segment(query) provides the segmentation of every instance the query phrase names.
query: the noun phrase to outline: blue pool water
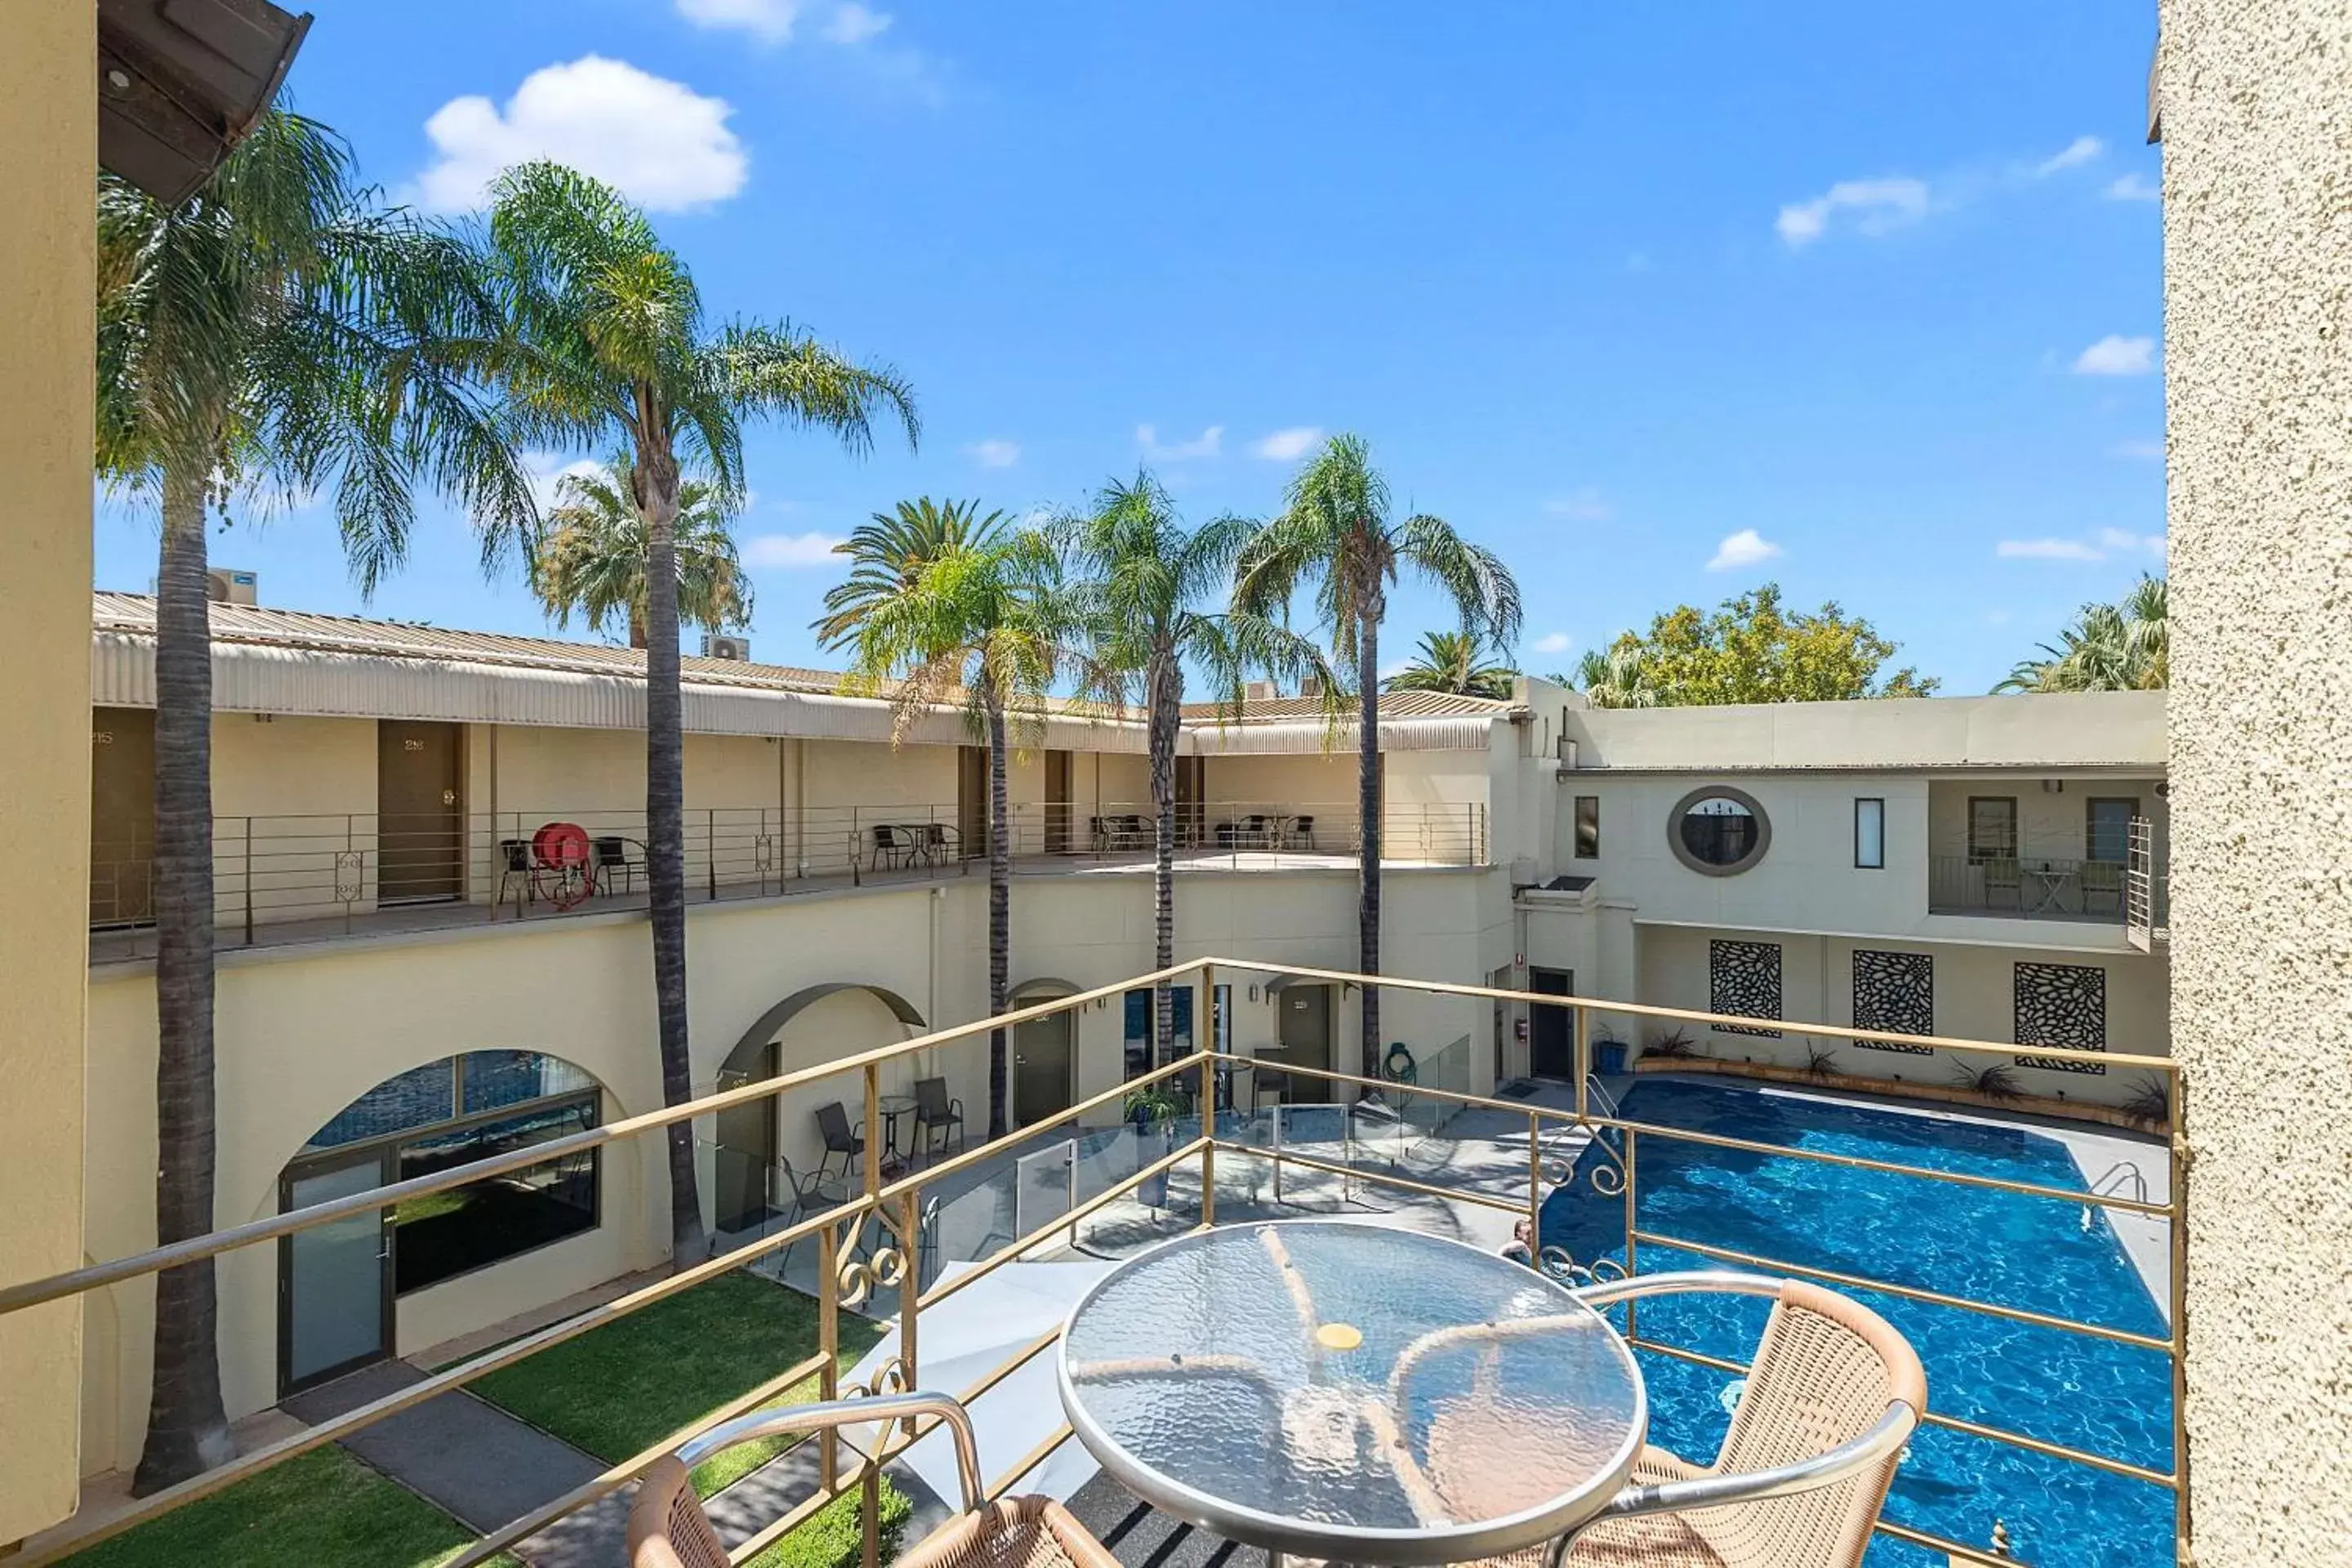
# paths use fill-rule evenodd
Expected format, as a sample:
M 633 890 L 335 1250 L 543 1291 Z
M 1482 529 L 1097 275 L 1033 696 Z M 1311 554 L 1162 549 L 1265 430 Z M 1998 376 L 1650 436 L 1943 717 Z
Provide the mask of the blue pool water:
M 1646 1232 L 2160 1337 L 2167 1329 L 2156 1304 L 2103 1217 L 2085 1232 L 2082 1208 L 2057 1201 L 1797 1159 L 1718 1149 L 1654 1135 L 1637 1142 L 1638 1225 Z M 1908 1337 L 1926 1364 L 1932 1411 L 2168 1472 L 2172 1465 L 2170 1373 L 2162 1353 L 1880 1294 L 1857 1293 Z M 1947 1430 L 1922 1429 L 1898 1470 L 1885 1517 L 1981 1549 L 2000 1520 L 2018 1558 L 2043 1568 L 2149 1568 L 2174 1559 L 2172 1495 L 2163 1489 Z M 1803 1096 L 1671 1079 L 1643 1079 L 1626 1096 L 1626 1119 L 1789 1146 L 2082 1191 L 2083 1175 L 2062 1143 L 2035 1132 Z M 1644 1352 L 1656 1442 L 1692 1458 L 1711 1458 L 1727 1425 L 1721 1373 Z M 1642 1303 L 1641 1336 L 1743 1362 L 1752 1351 L 1769 1303 L 1735 1298 L 1690 1298 Z M 1599 1152 L 1588 1149 L 1572 1180 L 1552 1192 L 1542 1209 L 1542 1239 L 1584 1260 L 1624 1258 L 1623 1198 L 1597 1194 L 1590 1180 Z M 1870 1551 L 1870 1568 L 1943 1568 L 1944 1558 L 1882 1537 Z M 1643 1247 L 1639 1271 L 1721 1267 L 1696 1254 Z

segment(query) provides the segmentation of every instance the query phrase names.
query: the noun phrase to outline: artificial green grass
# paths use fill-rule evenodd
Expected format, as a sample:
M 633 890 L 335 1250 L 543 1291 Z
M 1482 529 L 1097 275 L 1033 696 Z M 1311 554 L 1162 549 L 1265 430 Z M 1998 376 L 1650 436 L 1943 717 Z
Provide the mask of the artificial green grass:
M 250 1568 L 310 1568 L 331 1563 L 340 1568 L 423 1568 L 446 1561 L 476 1539 L 472 1531 L 430 1503 L 383 1477 L 340 1447 L 331 1445 L 299 1457 L 65 1559 L 68 1568 L 193 1568 L 215 1564 Z M 503 1554 L 492 1561 L 505 1568 L 520 1568 Z
M 744 1568 L 852 1568 L 863 1561 L 862 1489 L 853 1487 L 783 1538 L 751 1559 Z M 879 1488 L 880 1540 L 877 1561 L 887 1564 L 897 1557 L 912 1510 L 911 1502 L 885 1478 Z
M 474 1381 L 471 1392 L 609 1463 L 625 1460 L 818 1350 L 818 1305 L 812 1298 L 755 1276 L 730 1272 Z M 697 1491 L 706 1498 L 793 1445 L 781 1438 L 733 1449 L 696 1468 Z M 846 1311 L 839 1319 L 839 1360 L 845 1370 L 880 1337 L 881 1329 Z M 820 1384 L 813 1375 L 772 1403 L 799 1403 L 814 1398 Z

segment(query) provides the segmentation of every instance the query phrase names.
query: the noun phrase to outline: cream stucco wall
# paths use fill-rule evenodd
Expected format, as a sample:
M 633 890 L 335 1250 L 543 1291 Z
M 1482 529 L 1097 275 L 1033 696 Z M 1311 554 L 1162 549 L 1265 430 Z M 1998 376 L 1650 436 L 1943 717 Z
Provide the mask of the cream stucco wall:
M 93 205 L 95 176 L 95 8 L 86 3 L 12 6 L 0 73 L 0 464 L 10 478 L 0 610 L 11 644 L 0 678 L 0 1100 L 14 1111 L 0 1155 L 0 1280 L 14 1281 L 68 1268 L 81 1261 L 81 1167 L 89 795 L 89 605 L 93 397 Z M 0 1320 L 0 1549 L 70 1513 L 75 1504 L 82 1308 L 67 1300 Z
M 1853 953 L 1856 948 L 1884 945 L 1933 959 L 1934 1032 L 1948 1037 L 1992 1041 L 2014 1040 L 2014 965 L 2020 962 L 2086 965 L 2104 970 L 2107 1049 L 2162 1057 L 2168 1049 L 2168 998 L 2164 959 L 2133 952 L 2108 954 L 2053 953 L 2046 949 L 1908 942 L 1898 943 L 1808 935 L 1645 926 L 1638 931 L 1638 1001 L 1650 1005 L 1710 1010 L 1709 943 L 1717 938 L 1776 942 L 1782 950 L 1782 1017 L 1832 1026 L 1853 1023 Z M 1919 1056 L 1877 1051 L 1823 1036 L 1817 1042 L 1837 1051 L 1836 1070 L 1855 1075 L 1943 1083 L 1950 1081 L 1955 1058 L 1982 1068 L 2007 1058 L 1977 1053 Z M 2019 1066 L 2016 1074 L 2023 1092 L 2115 1104 L 2127 1097 L 2145 1074 L 2119 1069 L 2096 1076 Z M 1809 1038 L 1792 1031 L 1778 1041 L 1695 1026 L 1689 1031 L 1707 1055 L 1800 1068 L 1806 1065 Z M 1645 1039 L 1667 1026 L 1649 1022 L 1635 1038 Z
M 2352 10 L 2335 0 L 2162 0 L 2159 84 L 2164 153 L 2168 516 L 2174 645 L 2172 673 L 2174 1034 L 2185 1073 L 2190 1150 L 2187 1419 L 2194 1553 L 2203 1568 L 2339 1562 L 2352 1535 L 2352 634 L 2345 587 L 2351 572 L 2352 244 L 2347 227 Z
M 219 972 L 220 1213 L 226 1223 L 276 1212 L 280 1171 L 317 1127 L 384 1078 L 460 1050 L 498 1047 L 543 1050 L 581 1066 L 602 1084 L 608 1118 L 650 1110 L 660 1102 L 643 917 L 630 912 L 225 953 Z M 696 1089 L 705 1093 L 769 1007 L 807 986 L 845 983 L 890 991 L 935 1025 L 985 1014 L 986 882 L 976 876 L 931 886 L 880 887 L 694 907 L 689 911 L 689 1012 Z M 400 1300 L 395 1345 L 405 1353 L 667 1257 L 667 1188 L 657 1143 L 608 1149 L 599 1229 Z M 1178 887 L 1179 958 L 1237 952 L 1330 968 L 1353 967 L 1355 886 L 1350 872 L 1184 872 Z M 1135 870 L 1024 874 L 1013 882 L 1013 977 L 1100 986 L 1151 967 L 1151 879 Z M 1395 973 L 1471 978 L 1509 960 L 1510 927 L 1488 871 L 1392 872 L 1386 884 L 1387 934 Z M 86 1471 L 132 1463 L 146 1405 L 152 1289 L 142 1281 L 91 1299 Z M 113 1094 L 89 1133 L 89 1253 L 114 1258 L 152 1245 L 152 1098 Z M 233 1416 L 266 1406 L 277 1398 L 277 1248 L 266 1246 L 227 1256 L 221 1264 L 224 1390 Z M 110 1085 L 152 1081 L 156 1054 L 152 978 L 143 965 L 104 967 L 89 983 L 94 1075 Z M 808 1067 L 906 1037 L 909 1029 L 864 990 L 824 997 L 793 1018 L 780 1037 L 786 1068 Z M 1484 1005 L 1391 992 L 1384 1033 L 1428 1058 L 1484 1029 Z M 945 1076 L 981 1129 L 988 1098 L 984 1034 L 886 1071 L 883 1091 L 904 1090 L 918 1073 Z M 1073 1080 L 1078 1097 L 1114 1088 L 1123 1068 L 1123 1013 L 1117 1003 L 1081 1015 Z M 862 1090 L 854 1076 L 797 1090 L 779 1114 L 780 1148 L 803 1169 L 817 1161 L 814 1105 L 838 1098 L 856 1115 Z M 1253 975 L 1236 973 L 1234 1041 L 1245 1052 L 1274 1039 L 1272 1005 L 1247 1000 Z M 1352 1068 L 1353 997 L 1334 1008 L 1335 1066 Z M 706 1203 L 715 1172 L 709 1123 L 698 1127 Z

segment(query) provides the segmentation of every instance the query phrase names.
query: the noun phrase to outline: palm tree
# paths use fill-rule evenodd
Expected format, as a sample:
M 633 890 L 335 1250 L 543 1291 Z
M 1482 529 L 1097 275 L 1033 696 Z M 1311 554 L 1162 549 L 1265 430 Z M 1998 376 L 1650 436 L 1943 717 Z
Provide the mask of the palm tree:
M 1367 976 L 1379 973 L 1381 802 L 1378 727 L 1378 640 L 1390 587 L 1406 566 L 1438 587 L 1457 607 L 1463 626 L 1502 646 L 1515 639 L 1521 617 L 1517 584 L 1497 556 L 1463 538 L 1444 520 L 1422 512 L 1394 520 L 1387 483 L 1370 463 L 1368 445 L 1359 437 L 1340 434 L 1306 463 L 1286 487 L 1285 511 L 1258 527 L 1238 559 L 1233 602 L 1235 611 L 1279 619 L 1298 586 L 1311 586 L 1318 617 L 1339 660 L 1356 667 L 1359 707 L 1360 968 Z M 1379 988 L 1366 984 L 1361 1005 L 1361 1074 L 1380 1077 Z
M 1638 640 L 1627 636 L 1608 649 L 1589 649 L 1580 657 L 1576 673 L 1553 677 L 1557 682 L 1581 691 L 1594 708 L 1640 708 L 1658 705 L 1658 694 L 1643 658 Z
M 98 464 L 111 488 L 159 502 L 162 541 L 156 599 L 155 985 L 158 1028 L 157 1241 L 166 1245 L 212 1229 L 215 1189 L 213 845 L 209 748 L 212 700 L 205 531 L 209 515 L 231 500 L 320 496 L 331 507 L 362 591 L 403 561 L 419 483 L 459 501 L 482 523 L 486 565 L 528 530 L 535 513 L 528 481 L 476 380 L 499 322 L 475 254 L 449 235 L 375 205 L 372 193 L 353 186 L 349 150 L 330 130 L 288 113 L 268 113 L 199 194 L 167 209 L 123 182 L 101 178 L 98 201 Z M 152 1410 L 133 1489 L 143 1495 L 215 1466 L 233 1453 L 219 1390 L 215 1275 L 209 1260 L 164 1270 L 157 1279 Z
M 647 531 L 634 500 L 634 467 L 625 455 L 614 457 L 602 473 L 566 474 L 556 486 L 557 505 L 548 515 L 530 563 L 530 585 L 550 615 L 562 626 L 575 609 L 600 634 L 615 617 L 625 621 L 631 647 L 646 647 L 646 595 Z M 679 619 L 714 632 L 750 624 L 753 592 L 741 569 L 733 535 L 709 484 L 694 479 L 681 479 L 674 531 Z
M 851 689 L 875 692 L 890 686 L 896 745 L 919 718 L 951 701 L 961 703 L 969 724 L 986 740 L 990 768 L 989 844 L 990 1005 L 992 1016 L 1009 1008 L 1010 873 L 1008 761 L 1013 726 L 1042 737 L 1046 695 L 1064 666 L 1078 623 L 1051 545 L 1034 531 L 1009 531 L 1002 512 L 975 516 L 976 505 L 935 513 L 959 517 L 962 539 L 904 572 L 902 586 L 865 599 L 830 641 L 855 648 Z M 1006 1032 L 1000 1026 L 991 1033 L 989 1137 L 1003 1136 L 1007 1127 Z M 888 571 L 888 559 L 860 559 L 860 570 Z
M 2059 645 L 2041 644 L 2043 658 L 2020 661 L 1993 690 L 2043 693 L 2113 690 L 2160 689 L 2168 685 L 2168 596 L 2167 580 L 2146 573 L 2118 604 L 2085 604 L 2074 625 L 2061 631 Z
M 1414 659 L 1383 683 L 1389 691 L 1428 691 L 1499 700 L 1509 699 L 1517 671 L 1507 665 L 1481 663 L 1485 647 L 1483 637 L 1466 630 L 1424 634 Z
M 1097 491 L 1088 510 L 1055 521 L 1054 537 L 1067 548 L 1083 579 L 1073 593 L 1088 637 L 1086 686 L 1119 707 L 1139 699 L 1146 713 L 1150 786 L 1155 821 L 1155 969 L 1173 966 L 1173 857 L 1177 815 L 1175 762 L 1188 660 L 1201 668 L 1223 703 L 1239 707 L 1248 669 L 1262 669 L 1279 679 L 1316 679 L 1335 705 L 1337 682 L 1315 646 L 1272 618 L 1240 612 L 1211 613 L 1202 604 L 1224 591 L 1252 524 L 1226 517 L 1187 531 L 1167 490 L 1146 468 L 1132 482 L 1110 481 Z M 1168 1059 L 1173 1037 L 1172 991 L 1165 982 L 1155 987 L 1153 1062 Z
M 516 331 L 502 369 L 517 437 L 532 445 L 578 450 L 618 439 L 631 457 L 629 497 L 645 525 L 649 919 L 665 1102 L 675 1106 L 692 1097 L 688 1032 L 677 533 L 683 460 L 706 475 L 710 503 L 724 514 L 740 509 L 744 494 L 740 426 L 747 416 L 765 416 L 830 432 L 856 453 L 870 449 L 877 417 L 896 416 L 912 446 L 919 433 L 909 387 L 891 371 L 856 365 L 795 328 L 740 322 L 708 329 L 688 268 L 657 237 L 646 217 L 609 186 L 562 165 L 540 161 L 510 169 L 494 184 L 488 233 Z M 674 1263 L 682 1268 L 705 1254 L 690 1125 L 679 1122 L 668 1136 Z
M 892 512 L 877 512 L 834 550 L 853 562 L 849 576 L 824 594 L 826 615 L 814 625 L 821 647 L 833 650 L 853 645 L 869 610 L 906 591 L 924 565 L 956 550 L 980 547 L 997 542 L 1005 518 L 1001 510 L 980 516 L 976 500 L 940 504 L 928 497 L 898 502 Z

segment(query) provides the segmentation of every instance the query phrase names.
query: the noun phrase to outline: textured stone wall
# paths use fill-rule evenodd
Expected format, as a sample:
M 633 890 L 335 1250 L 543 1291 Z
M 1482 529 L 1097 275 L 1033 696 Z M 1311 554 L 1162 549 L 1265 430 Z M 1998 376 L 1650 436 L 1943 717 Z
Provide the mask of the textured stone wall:
M 2173 1037 L 2187 1079 L 2192 1164 L 2189 1277 L 2190 1467 L 2194 1558 L 2203 1568 L 2345 1562 L 2352 1542 L 2352 6 L 2341 0 L 2164 0 L 2159 80 L 2165 159 L 2166 349 L 2172 605 Z

